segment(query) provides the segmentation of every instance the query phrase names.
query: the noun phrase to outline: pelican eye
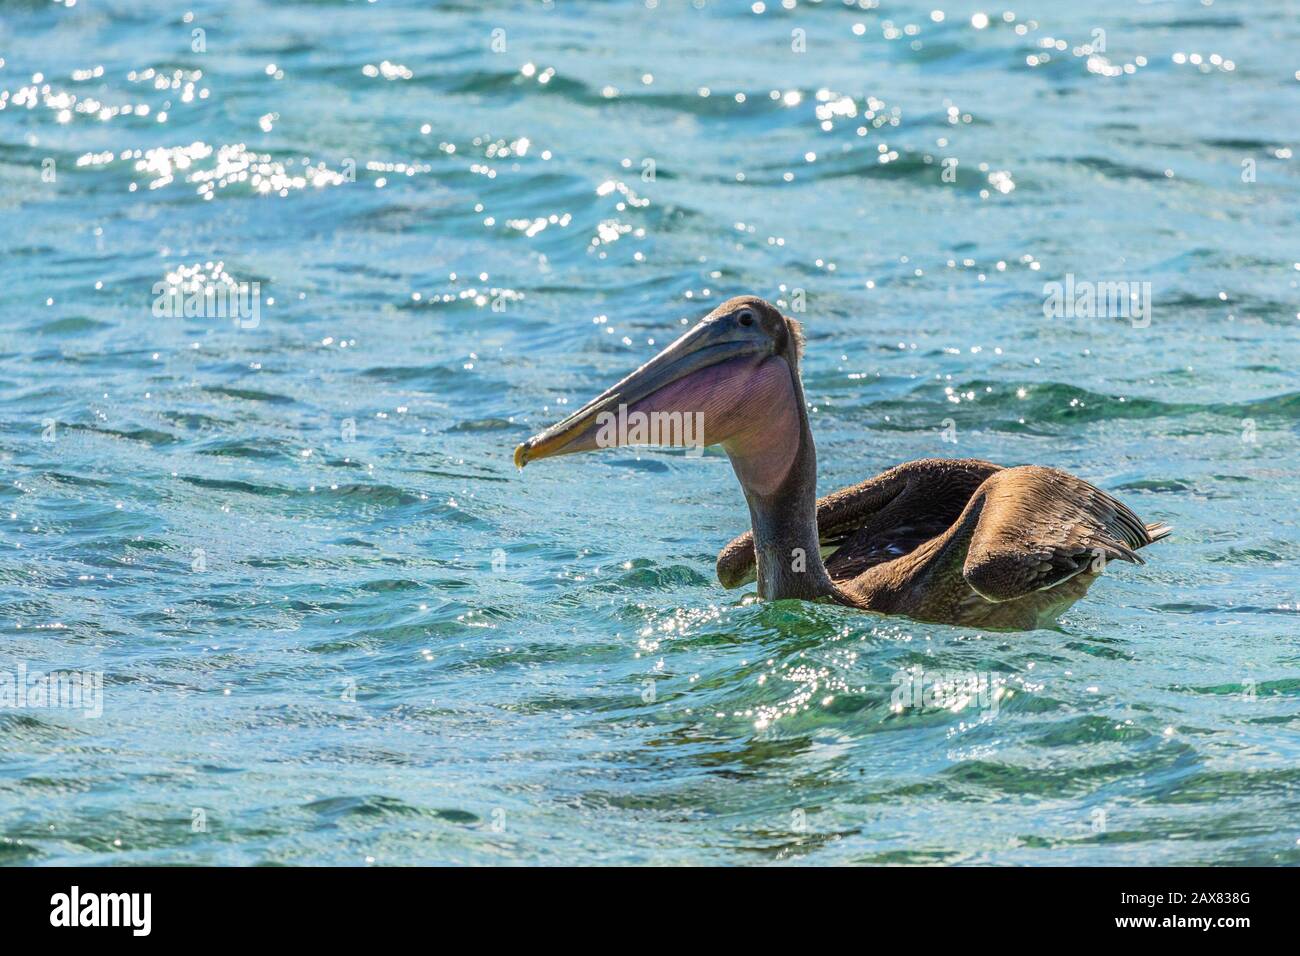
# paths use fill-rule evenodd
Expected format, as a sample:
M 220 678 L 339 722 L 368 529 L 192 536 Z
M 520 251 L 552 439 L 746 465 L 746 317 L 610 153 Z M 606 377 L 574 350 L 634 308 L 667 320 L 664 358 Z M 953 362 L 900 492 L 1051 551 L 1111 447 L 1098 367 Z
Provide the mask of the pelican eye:
M 754 313 L 748 309 L 738 312 L 737 318 L 740 324 L 747 327 L 752 325 L 754 320 Z

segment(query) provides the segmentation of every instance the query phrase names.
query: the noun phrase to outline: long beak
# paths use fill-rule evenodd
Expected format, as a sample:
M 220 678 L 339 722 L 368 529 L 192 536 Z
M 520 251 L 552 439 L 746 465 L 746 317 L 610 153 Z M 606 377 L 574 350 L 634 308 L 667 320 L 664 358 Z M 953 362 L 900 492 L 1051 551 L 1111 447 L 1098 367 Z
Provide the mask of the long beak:
M 519 445 L 514 451 L 514 463 L 521 469 L 530 461 L 588 450 L 596 447 L 593 439 L 602 412 L 617 414 L 620 405 L 633 406 L 676 382 L 701 370 L 732 359 L 761 355 L 770 349 L 770 345 L 730 323 L 714 321 L 711 315 L 680 337 L 651 360 L 572 414 Z

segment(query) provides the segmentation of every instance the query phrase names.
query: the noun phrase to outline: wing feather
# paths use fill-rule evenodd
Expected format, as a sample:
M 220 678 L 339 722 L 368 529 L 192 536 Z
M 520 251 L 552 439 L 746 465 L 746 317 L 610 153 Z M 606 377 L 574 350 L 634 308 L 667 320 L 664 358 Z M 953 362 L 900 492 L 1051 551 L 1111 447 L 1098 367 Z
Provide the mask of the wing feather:
M 1099 572 L 1109 560 L 1143 563 L 1137 550 L 1167 535 L 1171 529 L 1163 525 L 1147 525 L 1124 504 L 1085 481 L 1055 469 L 1033 466 L 1004 469 L 988 479 L 970 504 L 981 509 L 971 537 L 962 572 L 969 586 L 989 602 L 1004 602 L 1056 586 L 1086 571 Z
M 923 459 L 899 465 L 861 483 L 840 490 L 817 500 L 817 517 L 822 556 L 832 579 L 838 582 L 855 577 L 868 568 L 910 552 L 920 544 L 944 532 L 963 511 L 971 497 L 987 477 L 1000 470 L 1000 466 L 975 459 Z M 756 571 L 752 532 L 743 533 L 722 549 L 717 557 L 717 574 L 724 587 L 735 588 L 754 581 Z

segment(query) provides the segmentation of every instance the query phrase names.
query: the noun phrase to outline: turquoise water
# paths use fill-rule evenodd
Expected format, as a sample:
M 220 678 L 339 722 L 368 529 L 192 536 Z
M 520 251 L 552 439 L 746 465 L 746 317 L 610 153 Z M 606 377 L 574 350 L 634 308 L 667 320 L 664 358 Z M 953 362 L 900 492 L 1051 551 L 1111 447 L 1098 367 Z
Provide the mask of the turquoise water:
M 1012 8 L 888 3 L 596 3 L 252 2 L 174 4 L 28 0 L 0 11 L 0 671 L 102 673 L 102 715 L 38 706 L 0 708 L 0 863 L 809 863 L 1300 863 L 1299 309 L 1297 232 L 1300 26 L 1290 3 L 1033 3 Z M 991 634 L 723 591 L 713 577 L 714 554 L 748 519 L 725 456 L 621 450 L 512 467 L 512 446 L 612 383 L 723 298 L 745 291 L 805 306 L 805 380 L 825 493 L 915 457 L 964 456 L 1065 467 L 1177 530 L 1138 566 L 1115 567 L 1052 630 Z M 1044 317 L 1044 283 L 1150 282 L 1150 319 Z M 213 313 L 158 315 L 154 286 L 169 279 L 186 287 L 259 282 L 257 322 Z M 991 691 L 898 708 L 896 675 L 914 667 L 926 675 L 973 675 Z

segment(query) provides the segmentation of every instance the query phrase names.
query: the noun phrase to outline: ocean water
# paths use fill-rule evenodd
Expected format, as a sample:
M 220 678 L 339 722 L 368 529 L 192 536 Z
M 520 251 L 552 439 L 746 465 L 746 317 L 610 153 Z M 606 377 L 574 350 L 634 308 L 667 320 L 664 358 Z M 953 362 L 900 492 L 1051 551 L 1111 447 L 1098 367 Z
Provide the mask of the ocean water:
M 0 9 L 0 691 L 56 670 L 86 678 L 80 708 L 13 696 L 0 711 L 0 862 L 10 864 L 1199 864 L 1300 862 L 1300 442 L 1298 186 L 1300 23 L 1290 2 L 840 3 L 508 3 L 30 0 Z M 645 360 L 718 301 L 748 291 L 798 309 L 809 338 L 804 373 L 825 493 L 915 457 L 956 456 L 1059 466 L 1100 485 L 1176 534 L 1146 551 L 1147 565 L 1114 567 L 1052 630 L 994 634 L 724 591 L 713 577 L 713 556 L 749 519 L 725 456 L 625 449 L 512 467 L 512 447 Z M 1045 315 L 1046 284 L 1128 282 L 1130 315 Z M 902 672 L 948 691 L 899 705 Z

